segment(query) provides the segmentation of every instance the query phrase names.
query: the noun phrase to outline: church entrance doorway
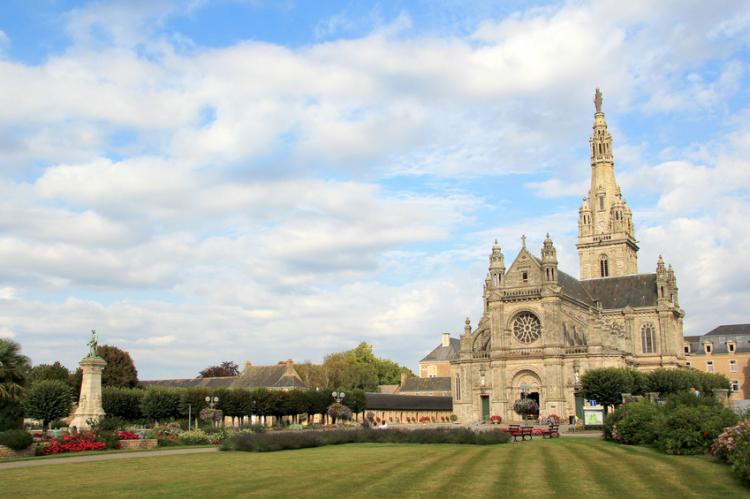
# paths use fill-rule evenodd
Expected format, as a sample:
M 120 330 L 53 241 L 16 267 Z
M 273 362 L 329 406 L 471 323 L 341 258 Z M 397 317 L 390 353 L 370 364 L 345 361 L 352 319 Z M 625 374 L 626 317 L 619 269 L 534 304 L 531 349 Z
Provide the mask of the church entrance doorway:
M 539 408 L 541 408 L 539 392 L 534 391 L 536 392 L 531 392 L 527 394 L 527 398 L 534 400 Z M 532 418 L 538 418 L 539 414 L 538 411 L 536 415 L 532 414 L 529 416 Z
M 482 395 L 481 397 L 482 411 L 482 420 L 486 422 L 487 421 L 489 421 L 490 417 L 490 405 L 489 396 L 487 395 Z

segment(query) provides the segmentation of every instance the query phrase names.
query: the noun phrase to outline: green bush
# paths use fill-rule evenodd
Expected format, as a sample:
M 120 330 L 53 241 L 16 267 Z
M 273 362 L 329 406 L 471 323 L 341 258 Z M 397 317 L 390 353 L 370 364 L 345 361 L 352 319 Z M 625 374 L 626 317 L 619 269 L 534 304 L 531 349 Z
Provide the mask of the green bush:
M 29 447 L 33 443 L 33 439 L 32 435 L 25 431 L 21 430 L 9 430 L 0 432 L 0 445 L 5 446 L 17 451 L 23 450 Z
M 0 431 L 3 431 L 13 429 L 21 429 L 23 426 L 24 411 L 20 401 L 10 400 L 2 400 L 0 403 Z
M 750 438 L 746 438 L 740 443 L 736 447 L 730 458 L 730 465 L 732 470 L 744 481 L 750 484 Z
M 680 405 L 670 410 L 665 409 L 663 417 L 659 419 L 656 429 L 658 434 L 657 445 L 659 449 L 669 454 L 700 454 L 708 451 L 711 443 L 723 432 L 724 428 L 737 424 L 737 415 L 732 411 L 723 407 L 718 403 L 705 403 L 697 406 Z
M 44 429 L 47 429 L 49 422 L 56 419 L 69 416 L 72 404 L 72 392 L 68 384 L 59 380 L 45 380 L 34 383 L 27 392 L 26 396 L 23 401 L 23 405 L 26 417 L 42 420 Z
M 155 388 L 151 389 L 147 389 L 141 402 L 141 410 L 144 417 L 153 420 L 169 420 L 180 416 L 180 391 L 174 389 Z
M 510 439 L 508 434 L 499 430 L 476 432 L 467 428 L 440 428 L 434 429 L 400 430 L 393 429 L 383 430 L 332 430 L 326 431 L 314 430 L 302 432 L 238 433 L 231 436 L 222 443 L 221 450 L 232 450 L 256 452 L 264 452 L 291 449 L 297 449 L 349 443 L 360 443 L 364 442 L 381 443 L 419 443 L 430 444 L 443 443 L 485 445 L 507 443 Z
M 209 435 L 204 432 L 200 430 L 191 430 L 183 433 L 179 435 L 179 442 L 184 445 L 198 445 L 207 444 L 211 443 L 211 439 Z
M 115 416 L 123 419 L 129 421 L 137 420 L 143 417 L 141 406 L 146 390 L 135 388 L 127 388 L 112 386 L 104 386 L 102 389 L 102 405 L 104 410 L 107 415 Z
M 646 445 L 653 444 L 656 439 L 660 413 L 659 408 L 647 399 L 622 405 L 606 418 L 604 426 L 605 438 L 625 444 Z

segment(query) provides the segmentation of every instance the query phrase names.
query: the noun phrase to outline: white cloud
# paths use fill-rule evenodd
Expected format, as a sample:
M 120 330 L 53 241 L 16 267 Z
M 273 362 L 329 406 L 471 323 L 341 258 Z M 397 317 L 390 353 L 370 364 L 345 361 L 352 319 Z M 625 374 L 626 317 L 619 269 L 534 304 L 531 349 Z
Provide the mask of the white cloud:
M 4 326 L 0 326 L 0 338 L 11 339 L 12 339 L 16 337 L 16 333 L 10 329 Z

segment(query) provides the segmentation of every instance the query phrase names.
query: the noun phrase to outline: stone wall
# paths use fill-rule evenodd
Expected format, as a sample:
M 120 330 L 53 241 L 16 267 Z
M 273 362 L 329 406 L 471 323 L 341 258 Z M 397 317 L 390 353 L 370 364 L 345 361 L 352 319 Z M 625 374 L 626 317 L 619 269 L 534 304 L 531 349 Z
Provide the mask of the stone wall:
M 120 449 L 126 449 L 130 450 L 135 449 L 150 449 L 158 447 L 158 439 L 145 439 L 143 440 L 119 440 Z
M 20 451 L 16 451 L 6 446 L 0 445 L 0 458 L 8 458 L 27 457 L 35 455 L 35 447 L 32 445 L 25 449 Z

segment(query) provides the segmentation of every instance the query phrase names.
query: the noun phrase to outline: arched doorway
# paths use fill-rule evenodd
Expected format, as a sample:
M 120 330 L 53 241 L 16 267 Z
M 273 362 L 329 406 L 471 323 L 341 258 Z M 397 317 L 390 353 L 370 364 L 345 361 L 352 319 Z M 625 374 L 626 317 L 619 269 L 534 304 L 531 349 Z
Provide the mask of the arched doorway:
M 529 369 L 523 369 L 517 373 L 513 378 L 511 386 L 511 397 L 512 403 L 520 399 L 525 398 L 534 400 L 539 408 L 542 408 L 543 388 L 539 375 L 535 372 Z M 530 417 L 534 418 L 538 417 L 539 411 L 535 414 L 531 414 Z

